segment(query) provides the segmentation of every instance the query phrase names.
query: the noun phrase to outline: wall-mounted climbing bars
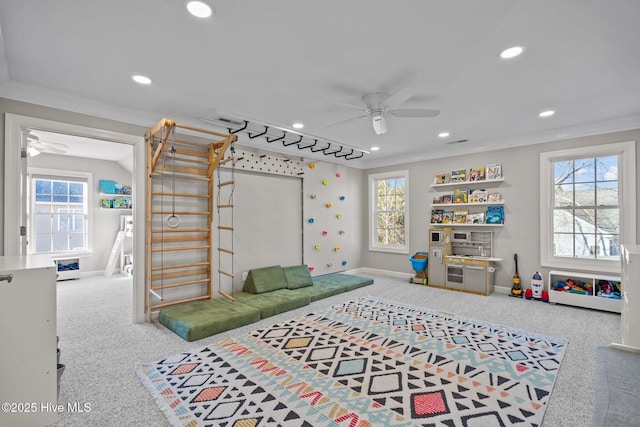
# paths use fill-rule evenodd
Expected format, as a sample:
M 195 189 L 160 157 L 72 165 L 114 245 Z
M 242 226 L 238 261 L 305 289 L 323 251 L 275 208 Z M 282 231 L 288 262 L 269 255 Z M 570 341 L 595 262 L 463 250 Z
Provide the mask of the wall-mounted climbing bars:
M 214 210 L 214 170 L 220 165 L 228 147 L 238 138 L 234 135 L 224 134 L 184 125 L 177 124 L 172 120 L 166 118 L 161 120 L 145 134 L 147 146 L 147 199 L 146 226 L 146 312 L 148 322 L 154 310 L 167 306 L 192 301 L 210 299 L 212 294 L 212 249 L 211 228 Z
M 219 126 L 226 128 L 230 134 L 237 134 L 241 133 L 245 134 L 252 140 L 259 137 L 263 138 L 269 144 L 277 142 L 281 143 L 285 147 L 294 147 L 300 150 L 309 150 L 314 153 L 321 153 L 326 156 L 332 156 L 338 159 L 351 160 L 359 159 L 370 152 L 366 150 L 323 138 L 316 137 L 312 135 L 305 134 L 271 125 L 260 123 L 254 120 L 238 119 L 221 116 L 211 119 L 202 119 Z

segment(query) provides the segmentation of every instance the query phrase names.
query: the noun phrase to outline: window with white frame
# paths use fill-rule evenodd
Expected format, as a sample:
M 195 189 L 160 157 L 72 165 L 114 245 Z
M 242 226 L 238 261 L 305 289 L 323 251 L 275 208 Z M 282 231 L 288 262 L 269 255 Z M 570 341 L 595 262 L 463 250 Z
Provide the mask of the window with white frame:
M 624 142 L 543 153 L 540 158 L 541 178 L 541 261 L 544 266 L 612 272 L 618 272 L 620 267 L 620 243 L 635 243 L 636 227 L 635 208 L 636 204 L 635 181 L 635 142 Z
M 409 182 L 408 171 L 399 171 L 369 175 L 370 225 L 370 250 L 403 253 L 409 253 L 409 213 L 408 188 Z
M 53 253 L 58 254 L 86 252 L 90 250 L 90 196 L 91 174 L 85 173 L 32 169 L 29 173 L 30 184 L 29 189 L 30 198 L 29 213 L 29 226 L 30 232 L 29 253 Z

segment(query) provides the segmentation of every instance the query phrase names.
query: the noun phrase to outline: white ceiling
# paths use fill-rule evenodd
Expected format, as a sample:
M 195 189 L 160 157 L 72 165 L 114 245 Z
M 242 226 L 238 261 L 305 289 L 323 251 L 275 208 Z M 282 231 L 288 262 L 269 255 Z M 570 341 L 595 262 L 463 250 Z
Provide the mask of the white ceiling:
M 1 0 L 0 5 L 0 96 L 150 126 L 164 116 L 184 123 L 207 128 L 207 122 L 200 120 L 222 114 L 289 128 L 294 121 L 304 122 L 306 133 L 368 150 L 373 145 L 382 148 L 353 163 L 366 167 L 459 154 L 640 127 L 640 0 L 461 0 L 453 1 L 417 0 L 233 1 L 209 0 L 216 10 L 214 19 L 200 20 L 187 14 L 184 0 L 141 0 L 79 1 Z M 358 105 L 363 94 L 378 91 L 394 92 L 408 86 L 416 87 L 418 94 L 401 107 L 439 109 L 437 118 L 390 118 L 387 135 L 376 136 L 368 119 L 331 127 L 326 126 L 359 114 L 346 104 Z M 524 55 L 509 61 L 499 59 L 498 52 L 517 43 L 526 47 Z M 154 82 L 148 87 L 131 82 L 131 74 L 147 74 Z M 536 115 L 547 108 L 558 112 L 543 120 Z M 275 147 L 257 139 L 249 142 L 264 148 Z M 439 131 L 450 131 L 450 138 L 438 138 Z M 467 138 L 467 143 L 449 144 Z

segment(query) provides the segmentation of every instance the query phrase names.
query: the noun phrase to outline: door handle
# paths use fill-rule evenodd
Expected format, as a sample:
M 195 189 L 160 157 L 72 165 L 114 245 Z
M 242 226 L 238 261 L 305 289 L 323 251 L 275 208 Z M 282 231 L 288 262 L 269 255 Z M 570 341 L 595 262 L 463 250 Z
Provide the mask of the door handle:
M 10 274 L 6 274 L 0 275 L 0 281 L 6 281 L 10 284 L 13 278 L 13 274 L 9 273 Z
M 484 267 L 467 266 L 466 266 L 466 268 L 476 270 L 484 270 Z

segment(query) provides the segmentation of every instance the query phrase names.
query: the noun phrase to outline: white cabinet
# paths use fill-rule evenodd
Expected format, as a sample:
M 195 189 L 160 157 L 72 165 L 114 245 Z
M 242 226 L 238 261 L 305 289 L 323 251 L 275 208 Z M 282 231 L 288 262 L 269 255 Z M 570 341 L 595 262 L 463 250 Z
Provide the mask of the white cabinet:
M 49 256 L 37 255 L 0 257 L 0 299 L 0 340 L 1 344 L 0 359 L 0 402 L 9 403 L 9 411 L 0 411 L 0 426 L 44 426 L 57 422 L 58 418 L 54 410 L 57 404 L 56 307 L 56 267 Z
M 633 347 L 640 348 L 640 311 L 638 307 L 640 303 L 640 245 L 625 245 L 621 245 L 622 271 L 623 294 L 622 298 L 621 325 L 621 330 L 622 344 Z
M 552 270 L 549 274 L 548 286 L 549 302 L 571 305 L 619 313 L 621 312 L 621 302 L 619 289 L 622 283 L 620 277 L 595 274 Z M 555 289 L 560 286 L 568 289 L 560 291 Z M 582 283 L 588 290 L 581 291 Z

